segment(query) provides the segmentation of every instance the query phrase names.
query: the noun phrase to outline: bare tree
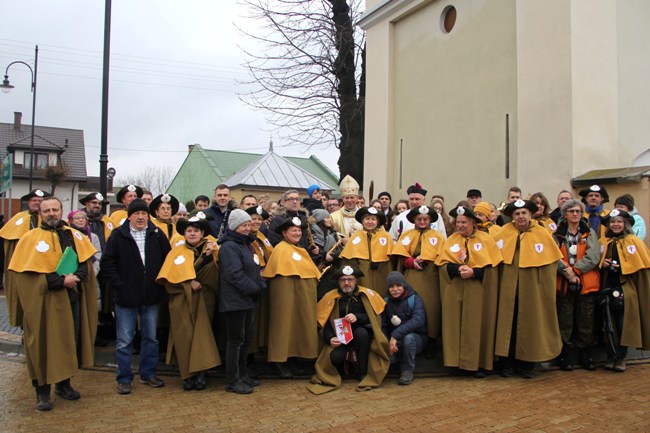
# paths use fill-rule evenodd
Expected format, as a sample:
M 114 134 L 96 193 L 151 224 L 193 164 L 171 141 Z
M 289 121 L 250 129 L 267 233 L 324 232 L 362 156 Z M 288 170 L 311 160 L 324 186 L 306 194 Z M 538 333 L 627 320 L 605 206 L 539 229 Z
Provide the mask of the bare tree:
M 121 177 L 115 181 L 115 185 L 124 185 L 133 184 L 139 186 L 144 189 L 151 191 L 154 197 L 165 192 L 169 186 L 174 177 L 174 170 L 168 166 L 147 166 L 139 174 Z
M 255 51 L 242 48 L 247 57 L 246 66 L 252 78 L 246 83 L 252 90 L 239 95 L 241 99 L 254 108 L 268 112 L 267 121 L 276 127 L 281 136 L 290 144 L 325 147 L 333 144 L 341 151 L 338 162 L 341 178 L 349 174 L 359 181 L 363 181 L 363 156 L 365 80 L 364 54 L 365 40 L 363 33 L 356 25 L 364 0 L 242 0 L 249 10 L 249 18 L 255 21 L 260 29 L 254 33 L 240 28 L 241 32 L 255 43 Z

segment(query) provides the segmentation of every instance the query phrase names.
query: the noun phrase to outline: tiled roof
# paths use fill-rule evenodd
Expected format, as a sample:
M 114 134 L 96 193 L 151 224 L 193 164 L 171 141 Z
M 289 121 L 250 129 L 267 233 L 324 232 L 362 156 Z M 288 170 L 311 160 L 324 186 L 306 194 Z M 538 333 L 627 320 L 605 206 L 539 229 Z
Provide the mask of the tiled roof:
M 571 181 L 572 186 L 575 187 L 589 185 L 600 182 L 630 183 L 639 182 L 642 177 L 650 177 L 650 166 L 639 166 L 637 167 L 628 167 L 608 169 L 592 170 L 574 178 Z
M 66 180 L 86 181 L 86 166 L 83 131 L 74 129 L 41 126 L 35 125 L 34 146 L 35 150 L 45 150 L 60 153 L 61 159 L 66 171 Z M 31 125 L 22 124 L 20 129 L 15 129 L 13 123 L 0 123 L 0 158 L 4 158 L 7 154 L 7 147 L 18 149 L 30 150 L 31 142 Z M 30 169 L 14 167 L 14 176 L 19 178 L 28 177 Z
M 320 184 L 321 188 L 325 190 L 333 190 L 334 188 L 325 182 L 327 181 L 318 178 L 296 164 L 270 150 L 269 152 L 246 167 L 225 181 L 224 183 L 231 187 L 242 186 L 252 186 L 278 188 L 289 188 L 306 189 L 313 184 Z

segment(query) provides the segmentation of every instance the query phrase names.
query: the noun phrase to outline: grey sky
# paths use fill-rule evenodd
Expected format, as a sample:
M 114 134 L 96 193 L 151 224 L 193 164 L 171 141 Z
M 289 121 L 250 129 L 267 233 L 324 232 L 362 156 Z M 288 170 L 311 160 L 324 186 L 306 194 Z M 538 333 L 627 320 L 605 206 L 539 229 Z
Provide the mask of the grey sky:
M 261 113 L 253 111 L 238 100 L 236 78 L 246 79 L 242 56 L 235 44 L 242 42 L 233 25 L 233 21 L 246 25 L 240 18 L 246 11 L 233 0 L 185 0 L 181 2 L 168 0 L 112 0 L 111 77 L 109 105 L 109 166 L 116 168 L 118 175 L 136 174 L 144 166 L 171 166 L 175 171 L 185 158 L 188 144 L 199 143 L 206 148 L 265 153 L 271 135 Z M 68 0 L 23 0 L 6 5 L 0 30 L 0 65 L 2 72 L 11 61 L 20 60 L 33 64 L 34 45 L 39 45 L 36 121 L 38 125 L 84 129 L 88 174 L 98 175 L 101 126 L 101 87 L 104 11 L 104 1 Z M 9 72 L 11 83 L 17 87 L 9 94 L 0 93 L 0 122 L 13 122 L 13 111 L 22 111 L 24 124 L 31 124 L 31 95 L 29 91 L 29 71 L 23 65 L 13 65 Z M 281 155 L 308 156 L 313 152 L 337 174 L 338 151 L 332 146 L 326 150 L 315 148 L 307 153 L 305 148 L 287 148 L 275 138 L 275 151 Z

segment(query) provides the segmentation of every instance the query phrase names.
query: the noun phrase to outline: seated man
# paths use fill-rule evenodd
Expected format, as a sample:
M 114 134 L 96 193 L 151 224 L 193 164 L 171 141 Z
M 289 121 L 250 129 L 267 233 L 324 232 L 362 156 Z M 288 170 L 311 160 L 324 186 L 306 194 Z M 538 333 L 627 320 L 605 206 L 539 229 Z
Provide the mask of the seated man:
M 424 348 L 428 340 L 426 322 L 426 317 L 423 300 L 406 281 L 403 275 L 399 272 L 394 271 L 389 273 L 387 279 L 388 295 L 385 299 L 386 306 L 382 315 L 382 328 L 384 333 L 389 339 L 389 346 L 392 364 L 400 362 L 400 377 L 397 384 L 404 385 L 410 385 L 413 380 L 413 372 L 415 368 L 415 358 Z
M 311 380 L 312 384 L 308 388 L 313 394 L 321 394 L 338 388 L 341 384 L 341 373 L 344 372 L 349 375 L 355 375 L 360 381 L 357 390 L 367 390 L 380 385 L 389 369 L 388 342 L 381 329 L 381 315 L 386 304 L 377 293 L 372 290 L 357 285 L 357 278 L 363 276 L 362 272 L 350 266 L 346 266 L 336 272 L 335 277 L 338 281 L 338 288 L 327 293 L 318 304 L 318 324 L 323 330 L 323 338 L 325 344 L 315 364 L 316 373 Z M 351 325 L 352 339 L 346 344 L 342 343 L 334 326 L 335 319 L 341 319 Z

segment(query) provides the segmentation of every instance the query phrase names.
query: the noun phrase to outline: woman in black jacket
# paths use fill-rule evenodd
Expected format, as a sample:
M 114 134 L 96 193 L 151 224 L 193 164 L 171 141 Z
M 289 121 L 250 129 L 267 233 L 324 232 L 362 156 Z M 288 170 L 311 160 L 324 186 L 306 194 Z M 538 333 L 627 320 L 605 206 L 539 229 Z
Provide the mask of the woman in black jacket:
M 261 277 L 260 261 L 251 245 L 255 238 L 250 236 L 251 224 L 251 216 L 243 210 L 237 209 L 231 212 L 228 221 L 228 231 L 223 235 L 221 246 L 219 250 L 220 276 L 219 311 L 225 315 L 227 331 L 226 368 L 227 385 L 226 391 L 241 394 L 249 394 L 253 391 L 253 387 L 259 385 L 259 381 L 249 377 L 245 372 L 248 349 L 254 336 L 254 308 L 264 283 Z

